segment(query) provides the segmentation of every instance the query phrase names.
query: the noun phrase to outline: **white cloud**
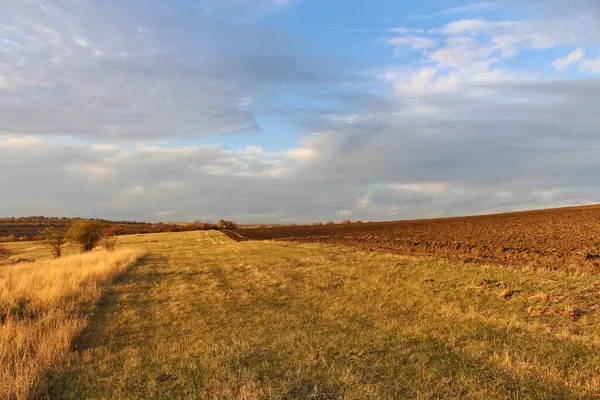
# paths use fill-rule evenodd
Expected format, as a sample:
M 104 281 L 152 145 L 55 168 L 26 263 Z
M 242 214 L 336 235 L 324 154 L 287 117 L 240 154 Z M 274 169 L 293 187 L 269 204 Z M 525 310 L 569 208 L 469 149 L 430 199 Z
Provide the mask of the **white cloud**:
M 443 33 L 455 35 L 460 34 L 478 34 L 486 28 L 490 26 L 490 23 L 481 19 L 461 19 L 463 20 L 454 21 L 448 24 L 442 31 Z M 507 22 L 501 23 L 492 23 L 496 26 L 503 25 L 505 26 L 511 24 Z
M 465 19 L 452 22 L 448 24 L 442 29 L 435 29 L 432 31 L 446 35 L 470 35 L 483 43 L 487 43 L 501 53 L 503 57 L 512 57 L 525 49 L 542 50 L 564 46 L 591 43 L 600 40 L 600 33 L 596 21 L 592 16 L 578 16 L 547 21 L 527 20 L 510 20 L 498 21 L 478 19 Z
M 581 71 L 585 72 L 600 73 L 600 58 L 596 58 L 594 59 L 590 59 L 582 60 L 580 64 L 580 67 Z
M 494 95 L 479 85 L 476 89 L 474 84 L 491 84 L 535 79 L 535 74 L 529 71 L 502 68 L 507 58 L 516 58 L 524 51 L 554 48 L 597 40 L 600 41 L 600 31 L 592 19 L 584 16 L 576 16 L 551 21 L 525 20 L 506 20 L 498 21 L 479 18 L 465 18 L 450 22 L 441 28 L 428 29 L 428 36 L 420 36 L 434 46 L 422 49 L 421 67 L 406 68 L 398 73 L 392 69 L 384 75 L 386 81 L 391 81 L 399 95 L 421 96 L 434 93 L 460 93 L 467 96 Z M 582 54 L 575 52 L 570 57 L 580 57 L 581 60 L 568 59 L 555 61 L 555 67 L 562 67 L 580 60 L 580 71 L 593 72 L 600 69 L 600 61 L 584 60 Z M 404 111 L 402 115 L 414 115 L 416 110 L 426 110 L 430 112 L 436 108 L 429 102 L 412 99 L 409 104 L 410 110 Z M 409 41 L 399 38 L 397 43 L 387 41 L 391 46 L 409 45 Z
M 482 44 L 476 39 L 469 37 L 453 37 L 446 40 L 445 46 L 431 53 L 430 58 L 441 66 L 462 69 L 486 69 L 492 64 L 499 60 L 495 55 L 495 49 L 491 47 Z
M 33 137 L 19 136 L 9 135 L 4 137 L 0 136 L 0 148 L 9 149 L 34 149 L 47 148 L 47 144 L 43 140 Z
M 110 174 L 110 170 L 107 168 L 103 166 L 96 165 L 90 164 L 86 164 L 82 166 L 82 169 L 86 172 L 92 175 L 101 176 L 105 176 L 109 174 Z
M 317 154 L 314 149 L 308 148 L 294 148 L 286 151 L 284 153 L 286 156 L 293 160 L 304 163 L 307 163 L 311 161 L 315 158 Z
M 552 65 L 559 71 L 563 71 L 572 64 L 577 63 L 583 59 L 585 55 L 584 51 L 581 47 L 571 53 L 563 59 L 556 60 Z
M 408 36 L 389 38 L 388 41 L 389 44 L 398 48 L 405 47 L 415 50 L 423 50 L 432 48 L 436 46 L 436 40 L 429 38 L 409 35 Z
M 86 39 L 78 37 L 77 37 L 74 39 L 76 44 L 82 47 L 89 47 L 90 45 L 90 44 Z
M 596 58 L 586 59 L 584 50 L 580 48 L 574 51 L 564 58 L 556 60 L 552 64 L 558 72 L 562 72 L 566 70 L 569 66 L 574 65 L 578 65 L 579 71 L 583 72 L 592 73 L 600 73 L 600 58 Z
M 394 184 L 390 184 L 389 187 L 397 191 L 404 192 L 410 192 L 427 194 L 436 195 L 440 195 L 448 190 L 448 185 L 444 183 L 429 183 L 425 182 L 423 183 L 410 183 Z
M 499 8 L 499 4 L 496 2 L 486 1 L 484 2 L 478 2 L 467 4 L 466 5 L 443 10 L 439 12 L 431 14 L 424 14 L 412 16 L 412 17 L 408 19 L 416 20 L 424 20 L 431 19 L 439 17 L 445 17 L 462 14 L 482 13 L 490 11 Z

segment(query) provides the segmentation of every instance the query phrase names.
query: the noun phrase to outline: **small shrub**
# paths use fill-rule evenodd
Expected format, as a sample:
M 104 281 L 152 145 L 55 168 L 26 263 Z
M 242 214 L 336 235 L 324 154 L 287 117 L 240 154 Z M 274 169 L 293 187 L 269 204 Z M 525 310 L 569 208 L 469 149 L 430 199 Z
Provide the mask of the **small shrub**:
M 0 242 L 11 242 L 15 241 L 15 238 L 13 234 L 0 238 Z
M 102 238 L 102 227 L 99 221 L 85 220 L 76 220 L 70 227 L 67 233 L 67 239 L 78 245 L 82 252 L 89 252 L 99 243 Z
M 312 224 L 314 225 L 312 226 L 321 226 L 325 225 L 321 222 L 317 222 Z
M 41 231 L 41 235 L 45 241 L 45 246 L 49 248 L 51 251 L 53 258 L 61 258 L 62 254 L 63 247 L 67 241 L 65 232 L 56 228 L 51 227 L 47 227 Z
M 102 232 L 102 237 L 100 242 L 103 248 L 108 252 L 114 252 L 116 248 L 116 244 L 118 239 L 118 237 L 115 232 L 116 231 L 115 227 L 107 227 Z

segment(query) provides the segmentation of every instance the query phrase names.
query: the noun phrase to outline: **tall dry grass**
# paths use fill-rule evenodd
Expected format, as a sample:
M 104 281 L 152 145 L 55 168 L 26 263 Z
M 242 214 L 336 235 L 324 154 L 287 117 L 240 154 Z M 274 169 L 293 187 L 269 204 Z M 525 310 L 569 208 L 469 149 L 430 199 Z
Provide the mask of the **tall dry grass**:
M 103 285 L 113 280 L 115 276 L 141 257 L 142 252 L 131 249 L 110 253 L 102 252 L 72 256 L 57 260 L 47 260 L 0 267 L 0 398 L 24 399 L 34 393 L 40 382 L 40 376 L 46 370 L 60 365 L 66 361 L 68 356 L 71 340 L 85 325 L 86 321 L 85 311 L 99 299 Z

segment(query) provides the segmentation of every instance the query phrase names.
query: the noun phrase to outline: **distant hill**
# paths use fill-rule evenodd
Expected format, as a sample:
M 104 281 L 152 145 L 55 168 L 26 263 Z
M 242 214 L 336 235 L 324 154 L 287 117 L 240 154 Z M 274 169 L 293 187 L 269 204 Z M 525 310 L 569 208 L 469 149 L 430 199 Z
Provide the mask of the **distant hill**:
M 39 216 L 31 216 L 27 217 L 16 217 L 0 218 L 0 241 L 27 240 L 38 240 L 41 231 L 47 227 L 52 227 L 60 229 L 66 229 L 72 222 L 82 218 L 51 217 Z M 127 234 L 157 233 L 160 232 L 174 232 L 215 229 L 214 225 L 207 223 L 198 222 L 190 223 L 153 223 L 133 221 L 116 221 L 101 219 L 93 219 L 101 222 L 106 225 L 116 227 L 115 232 L 120 235 Z

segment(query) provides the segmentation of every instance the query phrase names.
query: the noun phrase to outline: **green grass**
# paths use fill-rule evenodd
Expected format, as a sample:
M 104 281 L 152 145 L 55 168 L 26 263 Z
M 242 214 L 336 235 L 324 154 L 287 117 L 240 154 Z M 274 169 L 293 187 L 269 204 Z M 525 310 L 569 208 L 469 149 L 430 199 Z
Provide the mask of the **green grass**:
M 233 242 L 217 232 L 174 233 L 121 237 L 119 246 L 135 246 L 148 251 L 148 256 L 115 282 L 91 316 L 86 330 L 74 343 L 70 368 L 48 374 L 48 398 L 90 399 L 177 398 L 221 399 L 387 399 L 410 398 L 539 399 L 592 398 L 600 391 L 599 313 L 600 277 L 590 275 L 456 263 L 430 259 L 419 259 L 333 246 L 276 242 Z

